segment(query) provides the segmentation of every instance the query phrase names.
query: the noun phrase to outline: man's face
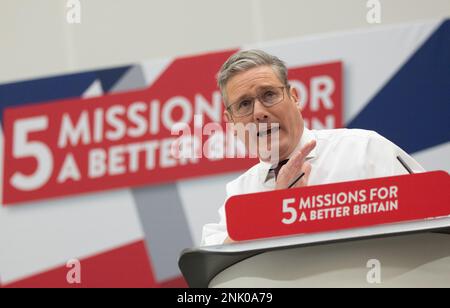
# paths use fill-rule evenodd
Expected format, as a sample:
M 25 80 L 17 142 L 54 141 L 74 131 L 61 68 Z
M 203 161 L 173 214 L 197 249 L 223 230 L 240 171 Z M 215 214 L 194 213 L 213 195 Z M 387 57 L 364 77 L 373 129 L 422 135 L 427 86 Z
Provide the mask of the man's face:
M 255 123 L 258 128 L 260 123 L 266 123 L 270 129 L 271 124 L 279 123 L 279 138 L 278 142 L 279 150 L 279 161 L 284 160 L 292 153 L 298 144 L 302 135 L 304 124 L 300 108 L 297 103 L 298 99 L 296 91 L 291 88 L 290 90 L 284 88 L 284 99 L 279 103 L 270 107 L 265 107 L 257 98 L 254 103 L 254 112 L 248 116 L 242 117 L 237 117 L 227 110 L 224 113 L 226 120 L 233 123 L 246 125 L 250 123 Z M 241 101 L 242 97 L 256 97 L 260 90 L 269 87 L 282 87 L 284 86 L 270 66 L 260 66 L 238 74 L 231 78 L 226 85 L 225 89 L 227 96 L 227 106 Z M 261 134 L 260 136 L 253 136 L 253 138 L 268 138 L 269 149 L 270 147 L 270 135 Z M 244 140 L 248 149 L 250 140 Z M 264 158 L 260 156 L 263 161 L 271 161 L 271 159 Z M 255 140 L 259 144 L 262 140 Z

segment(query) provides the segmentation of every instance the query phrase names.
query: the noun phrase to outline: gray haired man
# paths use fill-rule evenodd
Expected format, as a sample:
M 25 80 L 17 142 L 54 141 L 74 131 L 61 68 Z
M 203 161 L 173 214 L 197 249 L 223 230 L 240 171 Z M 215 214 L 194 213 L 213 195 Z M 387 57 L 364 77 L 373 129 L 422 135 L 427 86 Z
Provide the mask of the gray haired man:
M 227 184 L 227 196 L 287 188 L 301 173 L 305 175 L 292 187 L 297 187 L 404 174 L 408 172 L 398 160 L 397 155 L 401 157 L 414 172 L 423 172 L 424 170 L 418 163 L 400 148 L 375 132 L 358 129 L 310 130 L 305 126 L 298 100 L 298 93 L 289 85 L 287 67 L 281 60 L 260 50 L 239 51 L 231 56 L 223 65 L 218 75 L 218 82 L 225 104 L 224 116 L 228 122 L 241 125 L 256 124 L 259 129 L 253 140 L 243 140 L 248 148 L 250 142 L 260 142 L 263 137 L 269 145 L 272 139 L 267 137 L 276 133 L 277 160 L 269 156 L 260 157 L 260 162 L 233 181 Z M 206 224 L 203 229 L 202 245 L 214 245 L 232 242 L 227 233 L 226 226 L 225 210 L 223 206 L 219 209 L 220 219 L 219 223 Z M 276 131 L 270 128 L 276 124 Z

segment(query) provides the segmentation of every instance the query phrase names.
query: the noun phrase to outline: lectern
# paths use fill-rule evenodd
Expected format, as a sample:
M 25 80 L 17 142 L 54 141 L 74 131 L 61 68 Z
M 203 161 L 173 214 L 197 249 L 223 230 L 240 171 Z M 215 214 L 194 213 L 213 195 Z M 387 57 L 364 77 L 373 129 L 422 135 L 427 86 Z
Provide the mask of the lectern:
M 226 205 L 229 235 L 241 241 L 231 244 L 203 247 L 184 250 L 179 259 L 179 266 L 190 287 L 450 287 L 450 208 L 449 177 L 446 172 L 431 172 L 423 174 L 374 179 L 290 190 L 239 196 L 228 200 Z M 361 198 L 339 204 L 321 205 L 322 209 L 337 206 L 349 206 L 349 216 L 317 220 L 317 213 L 310 215 L 313 210 L 317 211 L 320 207 L 300 208 L 301 201 L 290 205 L 297 210 L 301 210 L 302 215 L 295 214 L 293 210 L 283 211 L 283 200 L 290 200 L 327 194 L 358 191 Z M 361 205 L 380 201 L 369 197 L 371 190 L 379 187 L 396 187 L 395 207 L 383 212 L 360 214 Z M 259 221 L 253 223 L 250 214 L 258 208 L 262 210 L 257 215 Z M 362 189 L 368 194 L 363 199 Z M 303 215 L 309 221 L 301 221 Z M 243 225 L 242 217 L 246 218 Z

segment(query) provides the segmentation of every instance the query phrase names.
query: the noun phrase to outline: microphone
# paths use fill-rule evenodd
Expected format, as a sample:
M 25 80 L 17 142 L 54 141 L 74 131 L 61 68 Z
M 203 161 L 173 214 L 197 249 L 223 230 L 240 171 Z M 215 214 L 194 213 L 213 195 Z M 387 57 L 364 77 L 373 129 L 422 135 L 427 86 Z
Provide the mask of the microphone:
M 397 158 L 402 165 L 408 172 L 410 174 L 414 174 L 414 172 L 412 170 L 400 156 L 397 156 Z
M 294 186 L 305 174 L 303 171 L 301 174 L 288 185 L 288 188 L 290 188 Z

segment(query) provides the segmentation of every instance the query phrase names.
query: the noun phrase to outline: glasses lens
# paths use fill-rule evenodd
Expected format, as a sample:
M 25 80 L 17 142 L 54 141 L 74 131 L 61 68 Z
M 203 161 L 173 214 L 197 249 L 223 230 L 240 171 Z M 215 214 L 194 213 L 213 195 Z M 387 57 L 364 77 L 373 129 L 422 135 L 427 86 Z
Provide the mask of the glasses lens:
M 283 93 L 282 88 L 265 88 L 260 95 L 260 100 L 263 104 L 267 106 L 271 106 L 276 104 L 280 102 L 283 98 Z
M 253 105 L 253 101 L 250 99 L 245 99 L 241 101 L 232 105 L 232 112 L 237 116 L 245 116 L 251 113 L 252 113 Z

